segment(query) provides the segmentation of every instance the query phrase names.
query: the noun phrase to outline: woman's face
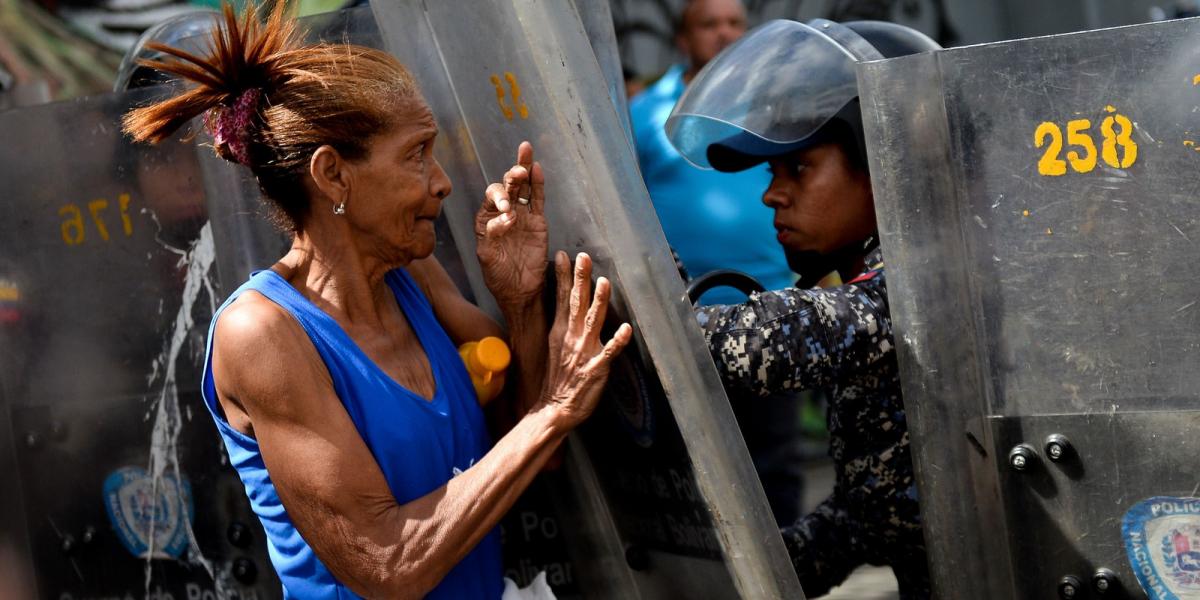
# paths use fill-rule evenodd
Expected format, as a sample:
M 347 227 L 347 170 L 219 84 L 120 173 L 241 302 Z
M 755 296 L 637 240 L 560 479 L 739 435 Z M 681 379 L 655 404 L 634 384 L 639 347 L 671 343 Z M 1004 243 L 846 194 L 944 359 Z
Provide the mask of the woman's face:
M 405 100 L 398 112 L 398 124 L 389 131 L 374 137 L 369 143 L 366 158 L 353 162 L 354 176 L 344 216 L 361 235 L 359 241 L 372 247 L 368 251 L 391 262 L 402 264 L 429 256 L 435 247 L 434 221 L 439 214 L 442 201 L 451 193 L 451 182 L 433 155 L 433 143 L 438 131 L 432 112 L 422 99 Z
M 776 212 L 774 222 L 779 243 L 789 250 L 829 253 L 869 237 L 876 229 L 874 208 L 869 178 L 866 172 L 853 166 L 840 144 L 829 142 L 771 159 L 768 164 L 774 178 L 761 200 Z

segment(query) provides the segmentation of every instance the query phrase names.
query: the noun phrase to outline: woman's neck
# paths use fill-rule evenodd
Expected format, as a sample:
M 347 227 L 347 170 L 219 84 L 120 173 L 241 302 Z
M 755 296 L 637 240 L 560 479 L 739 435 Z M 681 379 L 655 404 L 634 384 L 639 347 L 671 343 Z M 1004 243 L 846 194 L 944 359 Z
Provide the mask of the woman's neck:
M 347 226 L 338 227 L 346 231 L 329 232 L 319 226 L 315 228 L 307 227 L 294 235 L 291 250 L 272 267 L 311 301 L 323 310 L 354 323 L 377 325 L 382 324 L 382 315 L 394 302 L 385 281 L 385 274 L 400 265 L 388 263 L 356 246 Z

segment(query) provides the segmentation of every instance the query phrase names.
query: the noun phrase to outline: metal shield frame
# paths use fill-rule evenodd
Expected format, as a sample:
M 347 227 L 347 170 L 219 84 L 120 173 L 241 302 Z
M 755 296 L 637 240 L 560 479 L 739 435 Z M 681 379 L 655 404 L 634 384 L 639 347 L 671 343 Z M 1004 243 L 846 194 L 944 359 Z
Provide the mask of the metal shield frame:
M 1096 569 L 1111 569 L 1120 585 L 1104 597 L 1139 597 L 1121 535 L 1121 516 L 1148 496 L 1195 496 L 1193 427 L 1200 384 L 1195 337 L 1197 285 L 1188 268 L 1200 222 L 1194 200 L 1195 144 L 1200 23 L 1193 19 L 952 49 L 861 65 L 858 72 L 874 194 L 889 277 L 889 291 L 935 590 L 941 598 L 1053 597 L 1066 576 L 1076 577 L 1088 592 Z M 1065 458 L 1050 459 L 1050 435 L 1068 437 L 1072 450 Z M 1052 144 L 1055 134 L 1066 138 L 1060 154 Z M 1137 144 L 1136 160 L 1128 161 L 1128 143 Z

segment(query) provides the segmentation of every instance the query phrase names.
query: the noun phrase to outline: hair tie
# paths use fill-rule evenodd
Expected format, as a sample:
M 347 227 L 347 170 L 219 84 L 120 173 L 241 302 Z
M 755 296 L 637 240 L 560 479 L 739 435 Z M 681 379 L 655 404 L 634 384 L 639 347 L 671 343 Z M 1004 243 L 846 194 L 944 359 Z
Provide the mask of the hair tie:
M 211 108 L 206 118 L 206 124 L 218 148 L 223 144 L 227 147 L 235 162 L 250 167 L 248 151 L 252 121 L 257 112 L 258 104 L 262 94 L 261 88 L 251 88 L 246 90 L 229 106 L 219 106 Z

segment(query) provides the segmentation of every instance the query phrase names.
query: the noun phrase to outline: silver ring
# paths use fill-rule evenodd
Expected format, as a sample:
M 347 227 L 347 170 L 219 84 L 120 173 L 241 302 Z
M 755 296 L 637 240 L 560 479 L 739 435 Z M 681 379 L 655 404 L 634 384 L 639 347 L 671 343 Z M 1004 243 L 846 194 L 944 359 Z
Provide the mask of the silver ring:
M 530 203 L 530 199 L 523 197 L 518 197 L 517 202 L 519 204 L 523 205 L 527 205 Z

